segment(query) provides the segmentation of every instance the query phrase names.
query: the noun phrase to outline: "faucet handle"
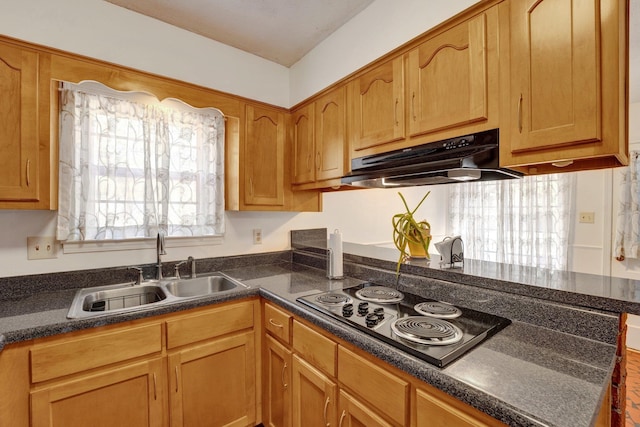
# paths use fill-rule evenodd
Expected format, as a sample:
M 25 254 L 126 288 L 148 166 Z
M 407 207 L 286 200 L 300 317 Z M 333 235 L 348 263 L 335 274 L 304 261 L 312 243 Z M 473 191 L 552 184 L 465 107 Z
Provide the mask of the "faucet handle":
M 176 279 L 180 279 L 179 267 L 188 262 L 184 260 L 175 264 L 174 269 L 174 275 Z
M 140 285 L 144 280 L 143 274 L 143 270 L 141 267 L 137 267 L 133 266 L 132 267 L 128 267 L 129 270 L 136 270 L 138 271 L 138 275 L 135 283 L 136 285 Z

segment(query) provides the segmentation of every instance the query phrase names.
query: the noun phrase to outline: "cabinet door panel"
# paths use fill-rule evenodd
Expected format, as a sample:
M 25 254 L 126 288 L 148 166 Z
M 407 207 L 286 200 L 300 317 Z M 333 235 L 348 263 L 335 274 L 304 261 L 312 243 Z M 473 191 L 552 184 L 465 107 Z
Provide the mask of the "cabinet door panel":
M 291 426 L 291 352 L 270 336 L 266 336 L 265 392 L 264 399 L 265 403 L 264 420 L 267 426 L 272 427 L 286 427 Z
M 76 380 L 61 383 L 32 392 L 31 397 L 33 427 L 59 426 L 70 427 L 84 427 L 88 425 L 95 427 L 127 426 L 134 427 L 164 426 L 163 407 L 164 393 L 161 381 L 164 377 L 162 368 L 163 364 L 161 358 L 150 361 L 83 377 Z
M 246 160 L 244 185 L 245 203 L 249 205 L 259 205 L 280 206 L 284 205 L 284 169 L 285 121 L 283 113 L 273 111 L 248 105 L 246 111 L 246 122 L 247 128 L 244 155 Z
M 488 117 L 488 86 L 487 65 L 488 59 L 487 38 L 487 14 L 482 14 L 463 24 L 459 25 L 424 43 L 409 53 L 410 114 L 409 123 L 410 135 L 414 136 L 476 122 L 486 121 Z
M 357 151 L 405 138 L 404 66 L 401 57 L 381 65 L 349 84 L 349 101 L 352 114 L 351 120 L 353 145 L 353 150 Z
M 321 180 L 342 177 L 344 169 L 344 156 L 346 140 L 345 123 L 345 92 L 344 88 L 339 88 L 320 98 L 316 103 L 316 130 L 315 134 L 316 150 L 316 179 Z
M 252 425 L 255 421 L 256 392 L 255 387 L 255 353 L 253 332 L 248 332 L 189 348 L 169 356 L 169 381 L 171 416 L 171 425 L 189 427 L 243 426 Z
M 340 392 L 340 417 L 339 426 L 344 427 L 391 427 L 392 425 L 377 415 L 368 407 L 363 404 L 347 393 L 342 390 Z
M 294 165 L 293 184 L 301 184 L 315 181 L 315 167 L 314 132 L 314 104 L 310 104 L 296 111 L 292 115 L 294 154 Z
M 318 427 L 325 427 L 328 425 L 335 425 L 336 411 L 337 385 L 318 370 L 300 358 L 294 355 L 293 360 L 292 382 L 293 386 L 292 393 L 293 399 L 292 403 L 293 421 L 293 426 Z
M 594 141 L 600 139 L 600 88 L 598 40 L 597 1 L 565 2 L 546 0 L 518 0 L 511 3 L 511 70 L 512 80 L 510 109 L 511 119 L 516 131 L 512 132 L 511 145 L 513 153 L 551 147 L 579 141 Z
M 416 427 L 448 427 L 452 426 L 463 427 L 476 427 L 503 426 L 503 424 L 496 421 L 492 424 L 488 424 L 450 405 L 444 401 L 424 391 L 418 389 L 416 392 Z
M 0 146 L 2 153 L 0 157 L 0 201 L 38 201 L 38 149 L 39 145 L 38 132 L 38 54 L 8 45 L 0 44 L 0 121 Z

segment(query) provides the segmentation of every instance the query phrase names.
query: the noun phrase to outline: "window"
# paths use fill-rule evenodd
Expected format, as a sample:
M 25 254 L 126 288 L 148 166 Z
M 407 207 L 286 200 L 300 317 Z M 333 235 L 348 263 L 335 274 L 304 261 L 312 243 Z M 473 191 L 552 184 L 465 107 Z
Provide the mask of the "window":
M 60 241 L 115 240 L 155 236 L 161 229 L 169 236 L 214 236 L 224 234 L 224 116 L 214 108 L 196 109 L 176 100 L 159 101 L 152 96 L 140 93 L 121 93 L 92 82 L 79 85 L 64 83 L 61 90 L 59 207 L 57 233 Z
M 451 198 L 448 228 L 455 235 L 463 235 L 465 258 L 568 271 L 571 228 L 571 220 L 575 204 L 573 198 L 576 179 L 574 173 L 557 174 L 525 177 L 521 179 L 457 184 L 451 186 Z

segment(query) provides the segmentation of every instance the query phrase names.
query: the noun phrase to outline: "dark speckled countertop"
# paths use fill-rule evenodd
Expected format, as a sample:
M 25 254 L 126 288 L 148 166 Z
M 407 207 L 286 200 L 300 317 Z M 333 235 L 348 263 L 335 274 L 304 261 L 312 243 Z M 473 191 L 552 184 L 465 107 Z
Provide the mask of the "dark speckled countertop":
M 344 280 L 328 280 L 323 270 L 312 266 L 317 259 L 293 256 L 287 253 L 251 262 L 227 260 L 226 264 L 211 265 L 211 270 L 218 269 L 243 282 L 248 288 L 236 292 L 181 302 L 136 312 L 70 321 L 66 315 L 76 290 L 72 288 L 45 289 L 26 295 L 12 295 L 0 299 L 0 347 L 16 342 L 212 304 L 223 301 L 259 295 L 365 350 L 387 362 L 512 426 L 587 427 L 592 425 L 608 386 L 615 361 L 615 343 L 618 327 L 618 315 L 599 310 L 580 308 L 540 299 L 409 274 L 405 274 L 397 285 L 399 289 L 494 313 L 511 319 L 513 323 L 442 370 L 295 302 L 297 297 L 331 289 L 354 286 L 364 280 L 375 280 L 387 285 L 394 284 L 395 275 L 390 271 L 359 264 L 345 264 L 345 271 L 350 277 Z

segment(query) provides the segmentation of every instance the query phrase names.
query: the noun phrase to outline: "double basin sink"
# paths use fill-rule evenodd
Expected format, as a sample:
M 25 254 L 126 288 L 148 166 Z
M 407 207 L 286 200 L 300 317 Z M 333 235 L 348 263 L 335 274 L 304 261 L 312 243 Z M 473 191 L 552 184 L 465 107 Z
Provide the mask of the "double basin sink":
M 169 278 L 157 281 L 145 281 L 140 284 L 129 283 L 80 289 L 75 296 L 67 316 L 69 318 L 85 318 L 108 314 L 138 310 L 179 301 L 224 293 L 247 288 L 241 283 L 220 272 L 217 272 L 209 275 L 186 279 Z

